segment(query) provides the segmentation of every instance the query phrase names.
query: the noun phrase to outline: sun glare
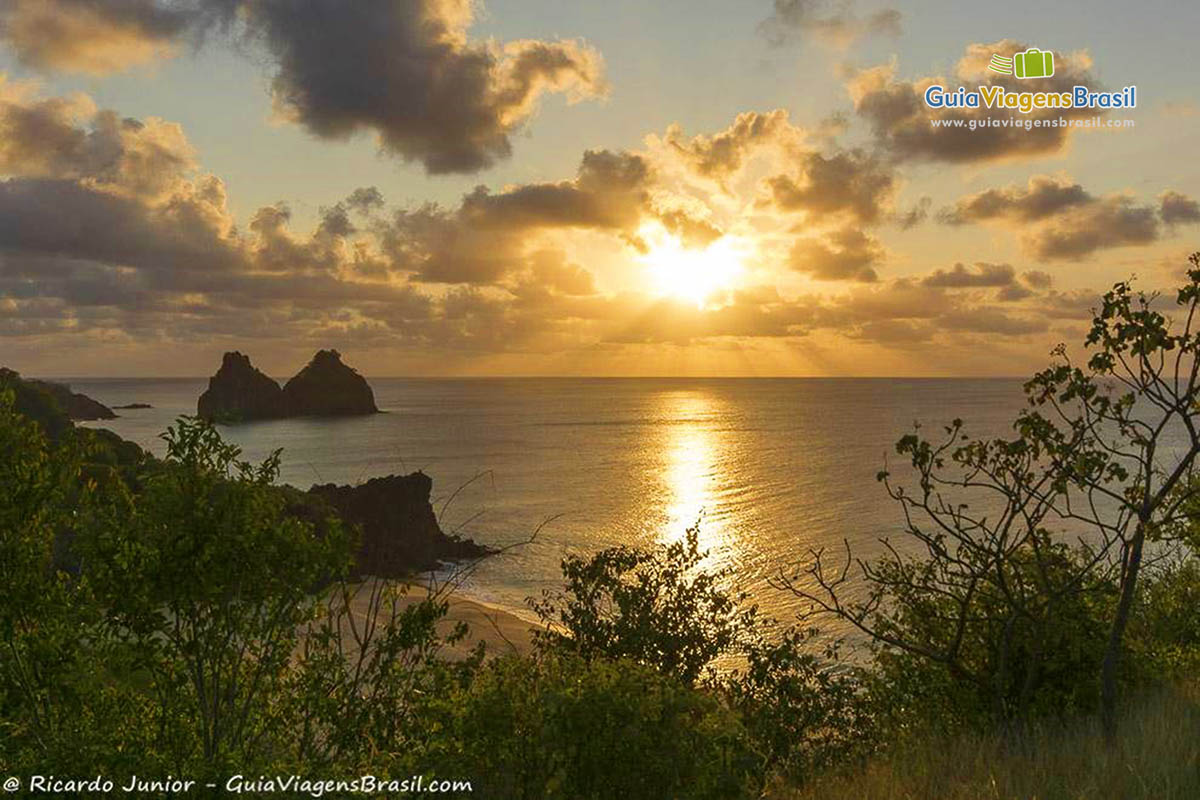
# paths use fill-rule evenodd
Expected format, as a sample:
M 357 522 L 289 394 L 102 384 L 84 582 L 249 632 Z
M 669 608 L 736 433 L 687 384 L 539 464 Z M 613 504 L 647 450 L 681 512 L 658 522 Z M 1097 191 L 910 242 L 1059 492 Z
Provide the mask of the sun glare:
M 716 293 L 730 288 L 743 270 L 743 254 L 737 241 L 730 237 L 724 237 L 701 249 L 687 248 L 674 236 L 661 231 L 660 235 L 644 235 L 649 242 L 649 250 L 640 258 L 647 268 L 654 287 L 660 294 L 692 302 L 701 308 Z

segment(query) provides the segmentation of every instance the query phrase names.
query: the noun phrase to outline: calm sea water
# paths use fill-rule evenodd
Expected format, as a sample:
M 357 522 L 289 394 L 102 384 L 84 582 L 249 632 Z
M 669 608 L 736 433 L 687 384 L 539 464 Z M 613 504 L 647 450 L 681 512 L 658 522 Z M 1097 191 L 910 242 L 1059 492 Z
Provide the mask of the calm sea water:
M 1004 435 L 1023 400 L 1019 380 L 853 379 L 497 379 L 453 380 L 371 379 L 382 415 L 334 420 L 300 419 L 225 426 L 222 433 L 257 461 L 276 448 L 283 448 L 283 481 L 306 488 L 314 482 L 354 483 L 376 476 L 419 469 L 432 476 L 443 527 L 496 546 L 523 540 L 542 525 L 535 542 L 485 562 L 463 589 L 466 594 L 528 616 L 525 599 L 559 583 L 559 562 L 565 553 L 587 553 L 618 543 L 642 545 L 674 539 L 700 519 L 700 538 L 715 564 L 729 567 L 763 609 L 785 619 L 795 609 L 795 600 L 768 587 L 767 578 L 804 560 L 812 547 L 851 545 L 859 555 L 878 553 L 878 539 L 899 532 L 900 513 L 874 478 L 888 454 L 898 468 L 893 443 L 919 420 L 931 432 L 958 416 L 978 435 Z M 206 380 L 77 379 L 71 386 L 107 404 L 152 403 L 154 409 L 120 411 L 121 417 L 103 425 L 161 455 L 163 448 L 157 437 L 177 415 L 192 413 Z

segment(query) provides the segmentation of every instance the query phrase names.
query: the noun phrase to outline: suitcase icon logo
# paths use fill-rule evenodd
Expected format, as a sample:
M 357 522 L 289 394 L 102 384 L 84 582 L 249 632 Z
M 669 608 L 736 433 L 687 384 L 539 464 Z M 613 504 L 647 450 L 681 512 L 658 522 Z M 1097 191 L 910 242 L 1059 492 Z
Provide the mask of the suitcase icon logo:
M 1054 57 L 1051 51 L 1043 51 L 1035 47 L 1009 57 L 993 54 L 988 66 L 989 70 L 1002 74 L 1013 75 L 1019 79 L 1042 78 L 1054 76 Z

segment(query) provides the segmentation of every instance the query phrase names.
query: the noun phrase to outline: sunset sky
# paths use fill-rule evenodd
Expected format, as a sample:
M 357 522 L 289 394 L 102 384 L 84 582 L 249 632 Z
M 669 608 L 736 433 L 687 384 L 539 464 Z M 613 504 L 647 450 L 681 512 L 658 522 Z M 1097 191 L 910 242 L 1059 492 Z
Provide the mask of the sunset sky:
M 268 374 L 291 375 L 320 347 L 336 347 L 366 375 L 1023 375 L 1043 363 L 1055 342 L 1078 340 L 1100 290 L 1134 273 L 1145 288 L 1170 288 L 1200 242 L 1200 111 L 1193 44 L 1200 6 L 1176 2 L 1006 3 L 650 0 L 577 3 L 559 0 L 0 0 L 0 364 L 39 376 L 195 376 L 213 373 L 224 350 L 240 349 Z M 1030 90 L 1138 88 L 1138 108 L 1103 112 L 1102 121 L 1129 119 L 1132 128 L 934 128 L 930 118 L 1022 118 L 1010 110 L 930 111 L 921 98 L 928 83 Z M 1055 52 L 1055 77 L 1027 82 L 987 72 L 989 59 L 1031 47 Z M 1044 111 L 1028 116 L 1092 118 L 1093 112 Z

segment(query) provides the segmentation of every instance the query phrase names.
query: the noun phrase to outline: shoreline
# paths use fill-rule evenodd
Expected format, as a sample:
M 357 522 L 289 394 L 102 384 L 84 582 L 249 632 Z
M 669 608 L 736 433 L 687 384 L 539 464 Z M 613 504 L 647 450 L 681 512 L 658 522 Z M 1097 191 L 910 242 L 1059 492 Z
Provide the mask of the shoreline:
M 531 651 L 534 624 L 501 607 L 451 591 L 446 598 L 449 608 L 437 627 L 440 634 L 448 634 L 460 621 L 468 626 L 467 636 L 456 644 L 445 648 L 444 655 L 452 659 L 465 659 L 479 642 L 483 642 L 489 657 L 506 654 L 528 655 Z M 430 587 L 429 581 L 418 578 L 409 578 L 390 582 L 403 593 L 396 600 L 398 608 L 406 609 L 424 600 L 428 595 Z M 369 616 L 369 591 L 358 591 L 351 602 L 351 611 L 356 618 L 365 621 Z M 352 584 L 357 589 L 365 589 L 369 581 Z M 376 615 L 381 616 L 387 609 L 379 609 Z

